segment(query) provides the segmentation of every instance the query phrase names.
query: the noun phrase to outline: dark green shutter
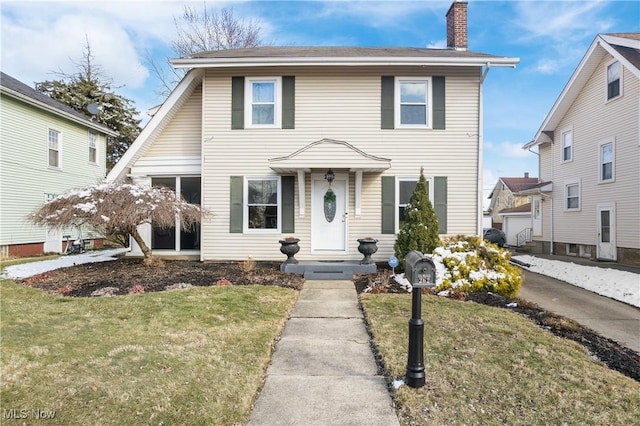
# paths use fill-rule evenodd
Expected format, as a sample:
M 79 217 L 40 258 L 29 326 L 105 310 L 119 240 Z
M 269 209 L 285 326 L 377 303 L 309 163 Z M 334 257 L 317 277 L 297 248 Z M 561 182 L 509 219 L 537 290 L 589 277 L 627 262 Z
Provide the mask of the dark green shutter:
M 395 176 L 382 176 L 382 213 L 381 218 L 382 228 L 381 230 L 382 234 L 395 234 L 395 216 L 396 212 L 395 197 Z
M 447 233 L 447 177 L 443 177 L 436 176 L 434 179 L 434 206 L 436 213 L 438 217 L 439 228 L 439 232 L 443 234 Z
M 282 129 L 295 129 L 295 76 L 282 76 Z
M 231 129 L 243 129 L 244 127 L 244 77 L 232 77 L 232 108 Z
M 395 78 L 392 76 L 381 76 L 381 129 L 394 129 L 394 92 Z
M 243 233 L 243 182 L 244 180 L 242 176 L 230 176 L 230 224 L 229 233 Z
M 433 129 L 446 129 L 445 98 L 445 76 L 434 76 L 432 79 L 433 101 Z
M 294 184 L 295 180 L 294 176 L 283 176 L 281 181 L 282 193 L 282 233 L 291 233 L 295 232 L 294 209 Z

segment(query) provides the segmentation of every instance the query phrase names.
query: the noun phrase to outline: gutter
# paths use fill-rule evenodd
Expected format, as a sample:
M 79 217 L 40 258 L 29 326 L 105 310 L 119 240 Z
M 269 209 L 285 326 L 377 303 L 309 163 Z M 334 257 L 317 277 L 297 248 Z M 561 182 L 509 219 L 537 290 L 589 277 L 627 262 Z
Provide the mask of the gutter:
M 481 67 L 490 65 L 500 67 L 515 67 L 519 62 L 519 58 L 498 57 L 492 58 L 490 62 L 485 59 L 475 57 L 467 58 L 399 57 L 395 58 L 391 57 L 297 57 L 226 57 L 222 58 L 179 58 L 168 61 L 176 68 L 199 68 L 232 67 L 279 66 L 294 66 L 298 65 L 311 66 L 413 66 L 418 65 L 427 66 L 450 66 L 455 65 L 460 66 Z

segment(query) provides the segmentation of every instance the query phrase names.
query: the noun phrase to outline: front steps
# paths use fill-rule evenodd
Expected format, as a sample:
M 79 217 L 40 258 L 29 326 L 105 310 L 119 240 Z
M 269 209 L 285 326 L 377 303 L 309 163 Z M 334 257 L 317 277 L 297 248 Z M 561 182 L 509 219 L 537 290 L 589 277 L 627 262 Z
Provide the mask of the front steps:
M 376 264 L 362 265 L 357 261 L 301 261 L 296 264 L 291 264 L 283 263 L 279 269 L 283 272 L 301 274 L 307 280 L 352 280 L 355 274 L 364 274 L 376 272 L 377 268 Z

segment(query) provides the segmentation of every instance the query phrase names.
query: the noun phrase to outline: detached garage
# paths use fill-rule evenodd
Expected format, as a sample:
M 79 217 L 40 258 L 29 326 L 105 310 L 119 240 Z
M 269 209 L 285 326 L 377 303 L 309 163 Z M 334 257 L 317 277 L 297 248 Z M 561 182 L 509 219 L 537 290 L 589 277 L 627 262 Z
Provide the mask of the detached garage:
M 506 245 L 514 247 L 520 246 L 530 239 L 531 233 L 531 202 L 520 206 L 502 210 L 499 214 L 503 219 L 503 225 L 502 229 L 506 236 Z

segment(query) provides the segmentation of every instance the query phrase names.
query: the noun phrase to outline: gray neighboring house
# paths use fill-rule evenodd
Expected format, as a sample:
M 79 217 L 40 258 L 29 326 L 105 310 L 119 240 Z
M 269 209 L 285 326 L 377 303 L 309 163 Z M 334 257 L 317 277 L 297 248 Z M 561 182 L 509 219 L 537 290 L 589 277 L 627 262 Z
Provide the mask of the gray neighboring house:
M 531 197 L 534 252 L 563 254 L 640 265 L 640 33 L 616 33 L 597 35 L 533 139 L 522 148 L 538 150 L 540 184 L 520 193 Z
M 289 236 L 300 239 L 300 250 L 296 257 L 303 261 L 352 261 L 361 259 L 357 240 L 369 237 L 379 240 L 375 261 L 383 261 L 393 254 L 393 246 L 406 206 L 423 166 L 430 196 L 437 213 L 442 235 L 482 233 L 482 83 L 491 67 L 514 67 L 520 60 L 467 50 L 467 2 L 454 1 L 446 18 L 448 49 L 433 49 L 402 47 L 378 48 L 354 47 L 267 47 L 206 52 L 171 61 L 175 67 L 190 69 L 108 176 L 110 182 L 129 178 L 138 183 L 169 186 L 213 213 L 198 228 L 185 232 L 141 226 L 139 231 L 156 254 L 168 256 L 196 256 L 203 260 L 282 260 L 279 241 Z M 131 255 L 140 255 L 140 249 L 133 243 Z M 336 215 L 326 213 L 333 202 Z
M 82 114 L 4 73 L 0 74 L 0 258 L 36 255 L 46 252 L 62 252 L 64 248 L 63 235 L 70 234 L 74 239 L 77 235 L 76 229 L 52 230 L 34 225 L 27 220 L 27 216 L 46 201 L 66 191 L 103 181 L 106 175 L 106 157 L 107 137 L 117 135 L 113 131 L 92 121 Z M 84 236 L 90 239 L 99 236 L 90 234 Z M 96 244 L 102 243 L 98 238 Z

